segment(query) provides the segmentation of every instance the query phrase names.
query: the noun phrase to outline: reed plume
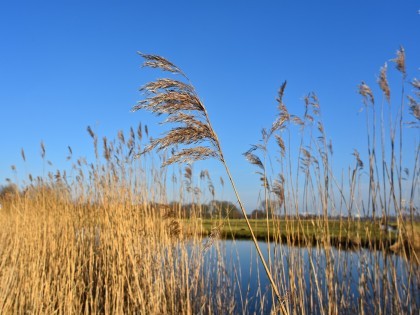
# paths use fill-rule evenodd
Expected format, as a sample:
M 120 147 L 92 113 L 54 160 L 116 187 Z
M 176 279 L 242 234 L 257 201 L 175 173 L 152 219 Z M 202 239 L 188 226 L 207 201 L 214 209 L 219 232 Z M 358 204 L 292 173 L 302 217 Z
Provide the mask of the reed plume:
M 164 162 L 163 166 L 175 163 L 188 163 L 209 158 L 215 158 L 221 162 L 225 168 L 243 215 L 246 222 L 256 249 L 265 269 L 268 278 L 279 301 L 282 312 L 287 313 L 282 301 L 280 294 L 263 256 L 241 200 L 237 191 L 229 169 L 224 158 L 220 143 L 216 134 L 213 129 L 206 109 L 188 78 L 181 69 L 163 57 L 139 52 L 140 56 L 144 59 L 143 67 L 157 68 L 161 70 L 180 75 L 186 79 L 187 83 L 178 80 L 166 78 L 153 81 L 142 86 L 139 90 L 146 96 L 132 108 L 133 112 L 143 109 L 147 110 L 158 116 L 167 114 L 167 119 L 160 123 L 165 124 L 176 124 L 173 128 L 166 132 L 162 137 L 152 140 L 140 154 L 156 149 L 158 151 L 171 149 L 171 156 Z M 281 90 L 278 97 L 282 97 Z M 283 91 L 285 86 L 284 82 Z
M 133 107 L 132 111 L 136 111 L 141 109 L 145 109 L 159 116 L 163 114 L 167 114 L 168 118 L 161 123 L 164 124 L 176 124 L 177 126 L 165 133 L 163 137 L 152 140 L 141 153 L 145 153 L 155 149 L 159 151 L 172 148 L 172 155 L 164 162 L 164 166 L 176 163 L 187 163 L 208 158 L 214 158 L 221 160 L 218 148 L 218 140 L 210 124 L 205 107 L 200 100 L 192 85 L 173 79 L 159 79 L 143 86 L 140 91 L 144 93 L 145 98 Z M 139 53 L 146 60 L 143 65 L 144 67 L 160 68 L 162 70 L 180 74 L 187 78 L 180 69 L 162 57 Z
M 360 94 L 364 97 L 364 101 L 367 99 L 369 99 L 372 104 L 374 104 L 374 96 L 372 91 L 368 85 L 366 85 L 366 83 L 362 81 L 362 82 L 359 86 L 359 94 Z M 366 102 L 365 105 L 367 105 Z
M 380 72 L 380 76 L 378 80 L 379 85 L 385 96 L 389 104 L 390 101 L 390 90 L 387 78 L 387 73 L 386 75 L 387 69 L 387 65 L 385 62 L 385 65 L 381 68 Z
M 409 109 L 411 113 L 417 121 L 418 123 L 420 120 L 420 104 L 417 100 L 410 96 L 408 96 L 409 102 Z M 420 98 L 420 81 L 415 78 L 411 83 L 412 85 L 415 89 L 415 94 L 419 100 Z
M 397 50 L 397 54 L 396 58 L 392 59 L 391 61 L 395 62 L 397 70 L 401 72 L 403 74 L 403 78 L 407 77 L 406 76 L 406 71 L 405 58 L 406 60 L 405 54 L 405 50 L 402 46 Z

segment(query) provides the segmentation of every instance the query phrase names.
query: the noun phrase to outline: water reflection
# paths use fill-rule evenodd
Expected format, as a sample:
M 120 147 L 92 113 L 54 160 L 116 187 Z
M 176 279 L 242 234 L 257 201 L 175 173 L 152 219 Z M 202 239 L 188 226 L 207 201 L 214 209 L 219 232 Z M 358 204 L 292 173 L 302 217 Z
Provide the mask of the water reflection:
M 279 288 L 282 295 L 291 297 L 286 303 L 290 310 L 294 310 L 298 313 L 317 314 L 328 313 L 328 300 L 333 298 L 335 307 L 333 311 L 342 314 L 351 314 L 360 313 L 362 307 L 366 314 L 372 314 L 381 312 L 388 314 L 418 314 L 420 307 L 420 279 L 419 266 L 407 261 L 400 256 L 396 255 L 384 254 L 380 251 L 372 251 L 363 248 L 356 251 L 340 250 L 334 247 L 327 251 L 316 247 L 293 247 L 280 244 L 276 245 L 258 242 L 267 260 L 269 251 L 271 260 L 270 265 Z M 253 243 L 247 240 L 218 240 L 205 254 L 205 268 L 214 282 L 219 281 L 217 275 L 221 268 L 214 268 L 222 263 L 232 287 L 236 288 L 234 292 L 235 298 L 235 313 L 260 314 L 269 314 L 272 307 L 273 298 L 270 286 L 263 267 L 257 256 Z

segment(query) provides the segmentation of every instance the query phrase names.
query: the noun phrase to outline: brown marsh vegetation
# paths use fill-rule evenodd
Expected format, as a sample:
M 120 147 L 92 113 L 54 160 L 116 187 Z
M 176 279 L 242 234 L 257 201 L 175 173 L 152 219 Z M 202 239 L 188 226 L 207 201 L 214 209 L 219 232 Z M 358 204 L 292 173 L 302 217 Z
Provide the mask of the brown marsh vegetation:
M 241 270 L 223 259 L 225 253 L 218 239 L 223 229 L 234 231 L 235 220 L 229 220 L 229 211 L 215 208 L 209 237 L 203 240 L 203 205 L 200 200 L 201 191 L 193 179 L 193 168 L 188 163 L 213 157 L 222 163 L 235 193 L 244 223 L 262 263 L 272 291 L 271 295 L 258 287 L 260 294 L 252 299 L 273 300 L 269 305 L 262 303 L 257 312 L 297 314 L 318 313 L 326 314 L 359 313 L 394 314 L 418 312 L 420 305 L 419 235 L 418 225 L 420 150 L 418 143 L 404 143 L 405 133 L 418 132 L 420 117 L 420 81 L 406 82 L 405 51 L 400 47 L 393 62 L 401 76 L 401 101 L 398 105 L 391 103 L 391 90 L 387 78 L 387 65 L 381 68 L 378 83 L 383 100 L 378 104 L 371 88 L 363 81 L 359 87 L 366 119 L 368 160 L 362 161 L 360 153 L 354 150 L 354 164 L 349 166 L 348 174 L 333 174 L 332 169 L 332 145 L 328 140 L 322 121 L 320 102 L 313 92 L 304 99 L 304 115 L 292 115 L 284 103 L 285 81 L 278 93 L 278 114 L 272 126 L 262 131 L 262 140 L 245 153 L 247 160 L 256 167 L 264 195 L 264 220 L 257 221 L 267 235 L 266 256 L 262 252 L 254 232 L 255 225 L 249 220 L 224 157 L 220 142 L 211 124 L 207 110 L 183 71 L 163 57 L 142 54 L 146 66 L 173 73 L 182 79 L 159 79 L 143 86 L 144 98 L 132 110 L 147 110 L 167 118 L 162 122 L 172 126 L 161 138 L 150 139 L 147 127 L 131 128 L 128 135 L 120 132 L 115 140 L 102 139 L 89 127 L 96 158 L 93 162 L 74 158 L 70 146 L 68 159 L 72 162 L 72 170 L 51 172 L 45 177 L 29 177 L 23 186 L 13 190 L 12 182 L 1 194 L 0 231 L 0 313 L 85 314 L 212 314 L 247 313 L 250 299 L 241 294 Z M 351 268 L 340 258 L 346 254 L 345 246 L 334 248 L 331 239 L 336 233 L 355 244 L 361 230 L 370 254 L 361 251 L 357 272 L 343 278 L 339 272 Z M 172 175 L 172 187 L 167 187 L 169 172 L 164 166 L 187 162 L 187 168 L 179 167 L 179 175 Z M 214 186 L 207 170 L 200 177 L 214 197 Z M 397 265 L 389 252 L 389 243 L 407 263 Z M 185 199 L 194 201 L 187 219 L 182 212 Z M 415 151 L 413 161 L 405 161 L 403 153 L 407 146 Z M 317 216 L 308 221 L 301 215 L 309 209 L 316 209 Z M 307 250 L 306 254 L 292 248 L 297 237 L 302 238 L 301 246 Z M 179 199 L 169 202 L 168 189 L 179 190 Z M 309 228 L 316 231 L 316 243 L 305 239 Z M 397 230 L 392 233 L 386 230 L 391 217 Z M 331 214 L 339 215 L 338 225 L 331 226 Z M 269 164 L 273 157 L 272 142 L 277 146 L 274 153 L 276 168 Z M 359 215 L 370 215 L 369 225 L 363 222 Z M 46 161 L 46 147 L 41 143 L 41 156 Z M 299 144 L 297 152 L 291 152 L 291 142 Z M 408 85 L 415 92 L 412 96 L 405 92 Z M 367 189 L 363 188 L 363 175 L 368 179 Z M 350 302 L 356 291 L 356 304 Z

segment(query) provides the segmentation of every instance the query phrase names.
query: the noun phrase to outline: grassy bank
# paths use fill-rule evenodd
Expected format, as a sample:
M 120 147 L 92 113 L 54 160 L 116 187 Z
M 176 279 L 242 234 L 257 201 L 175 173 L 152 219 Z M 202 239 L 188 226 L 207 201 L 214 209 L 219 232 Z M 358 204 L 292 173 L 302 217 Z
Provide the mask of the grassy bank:
M 328 222 L 328 238 L 331 245 L 351 249 L 358 246 L 369 247 L 375 247 L 384 246 L 387 250 L 398 241 L 398 234 L 397 223 L 391 223 L 387 232 L 379 223 L 374 224 L 372 221 L 338 220 L 330 219 Z M 256 220 L 249 220 L 256 236 L 260 240 L 267 240 L 269 236 L 271 241 L 290 242 L 297 245 L 314 245 L 325 240 L 326 232 L 325 226 L 322 222 L 315 220 L 269 220 L 269 224 L 264 220 Z M 206 219 L 202 219 L 202 235 L 210 235 L 213 228 L 218 227 L 220 237 L 228 239 L 250 239 L 251 237 L 245 221 L 241 219 L 218 220 Z M 415 222 L 414 227 L 415 235 L 420 235 L 420 222 Z M 414 247 L 419 249 L 418 237 L 411 239 L 415 242 Z M 404 236 L 404 243 L 409 241 Z M 405 236 L 410 236 L 413 234 L 409 233 Z

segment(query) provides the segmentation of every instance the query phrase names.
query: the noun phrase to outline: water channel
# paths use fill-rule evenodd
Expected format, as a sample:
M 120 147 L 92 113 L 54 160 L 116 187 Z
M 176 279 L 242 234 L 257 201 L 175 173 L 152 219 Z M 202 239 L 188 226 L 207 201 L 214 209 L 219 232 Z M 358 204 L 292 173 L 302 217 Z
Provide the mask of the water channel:
M 374 314 L 380 312 L 386 314 L 418 314 L 420 309 L 420 269 L 418 265 L 398 255 L 363 248 L 356 250 L 341 250 L 334 247 L 327 251 L 317 247 L 294 247 L 281 244 L 269 244 L 261 241 L 259 245 L 266 259 L 270 256 L 270 265 L 279 290 L 290 310 L 294 309 L 297 313 L 316 314 L 328 313 L 329 294 L 333 294 L 334 303 L 339 314 L 360 314 L 362 309 L 367 314 Z M 273 303 L 272 292 L 269 282 L 252 242 L 248 240 L 218 240 L 205 254 L 205 269 L 208 273 L 208 278 L 216 284 L 222 281 L 229 282 L 235 297 L 234 313 L 257 314 L 269 314 Z M 330 291 L 328 287 L 327 260 L 330 260 Z M 221 271 L 226 274 L 220 278 Z

